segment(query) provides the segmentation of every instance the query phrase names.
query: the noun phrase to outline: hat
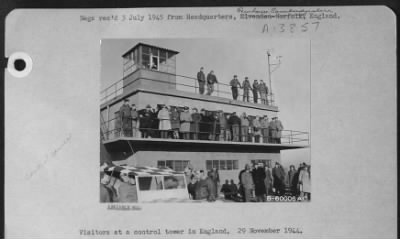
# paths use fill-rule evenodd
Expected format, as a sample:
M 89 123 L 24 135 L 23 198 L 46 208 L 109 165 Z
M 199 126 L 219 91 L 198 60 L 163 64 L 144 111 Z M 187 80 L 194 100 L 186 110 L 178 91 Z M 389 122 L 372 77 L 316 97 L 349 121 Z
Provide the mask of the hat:
M 149 104 L 145 107 L 147 108 L 151 108 L 151 106 Z
M 234 75 L 234 77 L 237 77 L 237 75 Z

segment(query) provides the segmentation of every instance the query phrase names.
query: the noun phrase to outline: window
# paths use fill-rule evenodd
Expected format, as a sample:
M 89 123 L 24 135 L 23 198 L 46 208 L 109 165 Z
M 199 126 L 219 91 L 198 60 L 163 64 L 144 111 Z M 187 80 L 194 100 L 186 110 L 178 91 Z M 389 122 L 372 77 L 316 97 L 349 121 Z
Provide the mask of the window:
M 190 161 L 182 160 L 159 160 L 157 163 L 158 168 L 167 167 L 179 172 L 180 171 L 184 171 L 184 170 L 187 166 L 189 162 Z
M 141 191 L 148 191 L 159 190 L 163 190 L 163 177 L 161 176 L 147 176 L 145 177 L 138 177 L 139 189 Z
M 253 164 L 257 164 L 258 162 L 262 162 L 264 165 L 265 166 L 271 167 L 271 161 L 270 159 L 264 160 L 265 159 L 262 159 L 258 160 L 251 160 L 252 165 Z
M 215 168 L 219 170 L 238 170 L 238 160 L 206 160 L 206 169 L 209 170 Z

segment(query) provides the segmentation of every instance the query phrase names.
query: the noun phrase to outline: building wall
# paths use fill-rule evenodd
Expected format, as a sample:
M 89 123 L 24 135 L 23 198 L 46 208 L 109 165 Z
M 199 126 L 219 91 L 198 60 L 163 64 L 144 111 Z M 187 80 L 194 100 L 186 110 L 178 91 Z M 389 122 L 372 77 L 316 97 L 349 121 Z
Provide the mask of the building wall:
M 246 164 L 251 162 L 251 160 L 271 160 L 271 166 L 276 162 L 280 162 L 280 153 L 240 153 L 218 152 L 182 152 L 160 151 L 140 151 L 125 160 L 117 163 L 119 164 L 123 163 L 132 166 L 148 166 L 157 167 L 157 162 L 160 160 L 188 160 L 195 170 L 206 170 L 206 160 L 238 160 L 238 169 L 232 170 L 219 170 L 220 177 L 220 181 L 222 182 L 233 179 L 237 184 L 238 180 L 238 175 L 240 171 L 244 168 Z

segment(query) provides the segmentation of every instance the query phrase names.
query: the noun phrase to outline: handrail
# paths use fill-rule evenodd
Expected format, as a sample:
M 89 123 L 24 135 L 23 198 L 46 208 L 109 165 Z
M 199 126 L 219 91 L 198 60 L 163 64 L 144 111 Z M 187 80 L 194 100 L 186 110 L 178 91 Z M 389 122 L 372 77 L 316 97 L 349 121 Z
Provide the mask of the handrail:
M 162 72 L 160 73 L 166 74 L 180 78 L 192 80 L 195 84 L 188 84 L 175 82 L 175 83 L 168 82 L 160 80 L 145 78 L 139 78 L 125 85 L 123 84 L 123 80 L 132 75 L 135 71 L 107 87 L 101 91 L 101 98 L 100 100 L 102 103 L 110 99 L 112 99 L 123 93 L 123 89 L 140 79 L 144 80 L 148 80 L 155 81 L 161 83 L 173 85 L 178 89 L 178 86 L 187 87 L 194 89 L 192 92 L 197 94 L 199 87 L 197 83 L 197 78 L 172 73 Z M 217 86 L 215 92 L 218 97 L 231 98 L 232 92 L 228 90 L 231 86 L 228 84 L 220 82 L 214 84 Z M 268 93 L 267 97 L 268 105 L 274 105 L 274 97 L 272 93 Z M 245 101 L 244 93 L 238 91 L 238 96 L 237 101 Z M 254 95 L 249 93 L 248 98 L 248 102 L 254 102 Z M 139 68 L 139 70 L 144 70 L 148 71 L 161 72 L 156 70 L 148 69 L 143 69 Z M 258 99 L 258 105 L 261 100 L 259 94 Z M 114 88 L 114 90 L 109 93 L 109 89 Z M 205 89 L 205 96 L 207 93 L 207 89 Z M 122 86 L 118 87 L 118 84 L 122 84 Z M 113 95 L 115 97 L 109 97 Z

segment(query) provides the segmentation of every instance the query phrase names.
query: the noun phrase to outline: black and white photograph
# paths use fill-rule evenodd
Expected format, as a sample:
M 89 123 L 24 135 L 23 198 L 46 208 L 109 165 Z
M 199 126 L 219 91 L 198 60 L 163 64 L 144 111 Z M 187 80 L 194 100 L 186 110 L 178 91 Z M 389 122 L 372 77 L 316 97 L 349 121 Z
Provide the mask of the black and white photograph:
M 125 40 L 105 39 L 101 41 L 102 47 L 101 81 L 102 85 L 100 111 L 101 128 L 100 177 L 100 202 L 183 202 L 192 200 L 214 202 L 256 202 L 277 201 L 298 202 L 309 201 L 311 194 L 311 163 L 309 151 L 310 109 L 310 42 L 304 41 L 250 39 L 153 39 Z

